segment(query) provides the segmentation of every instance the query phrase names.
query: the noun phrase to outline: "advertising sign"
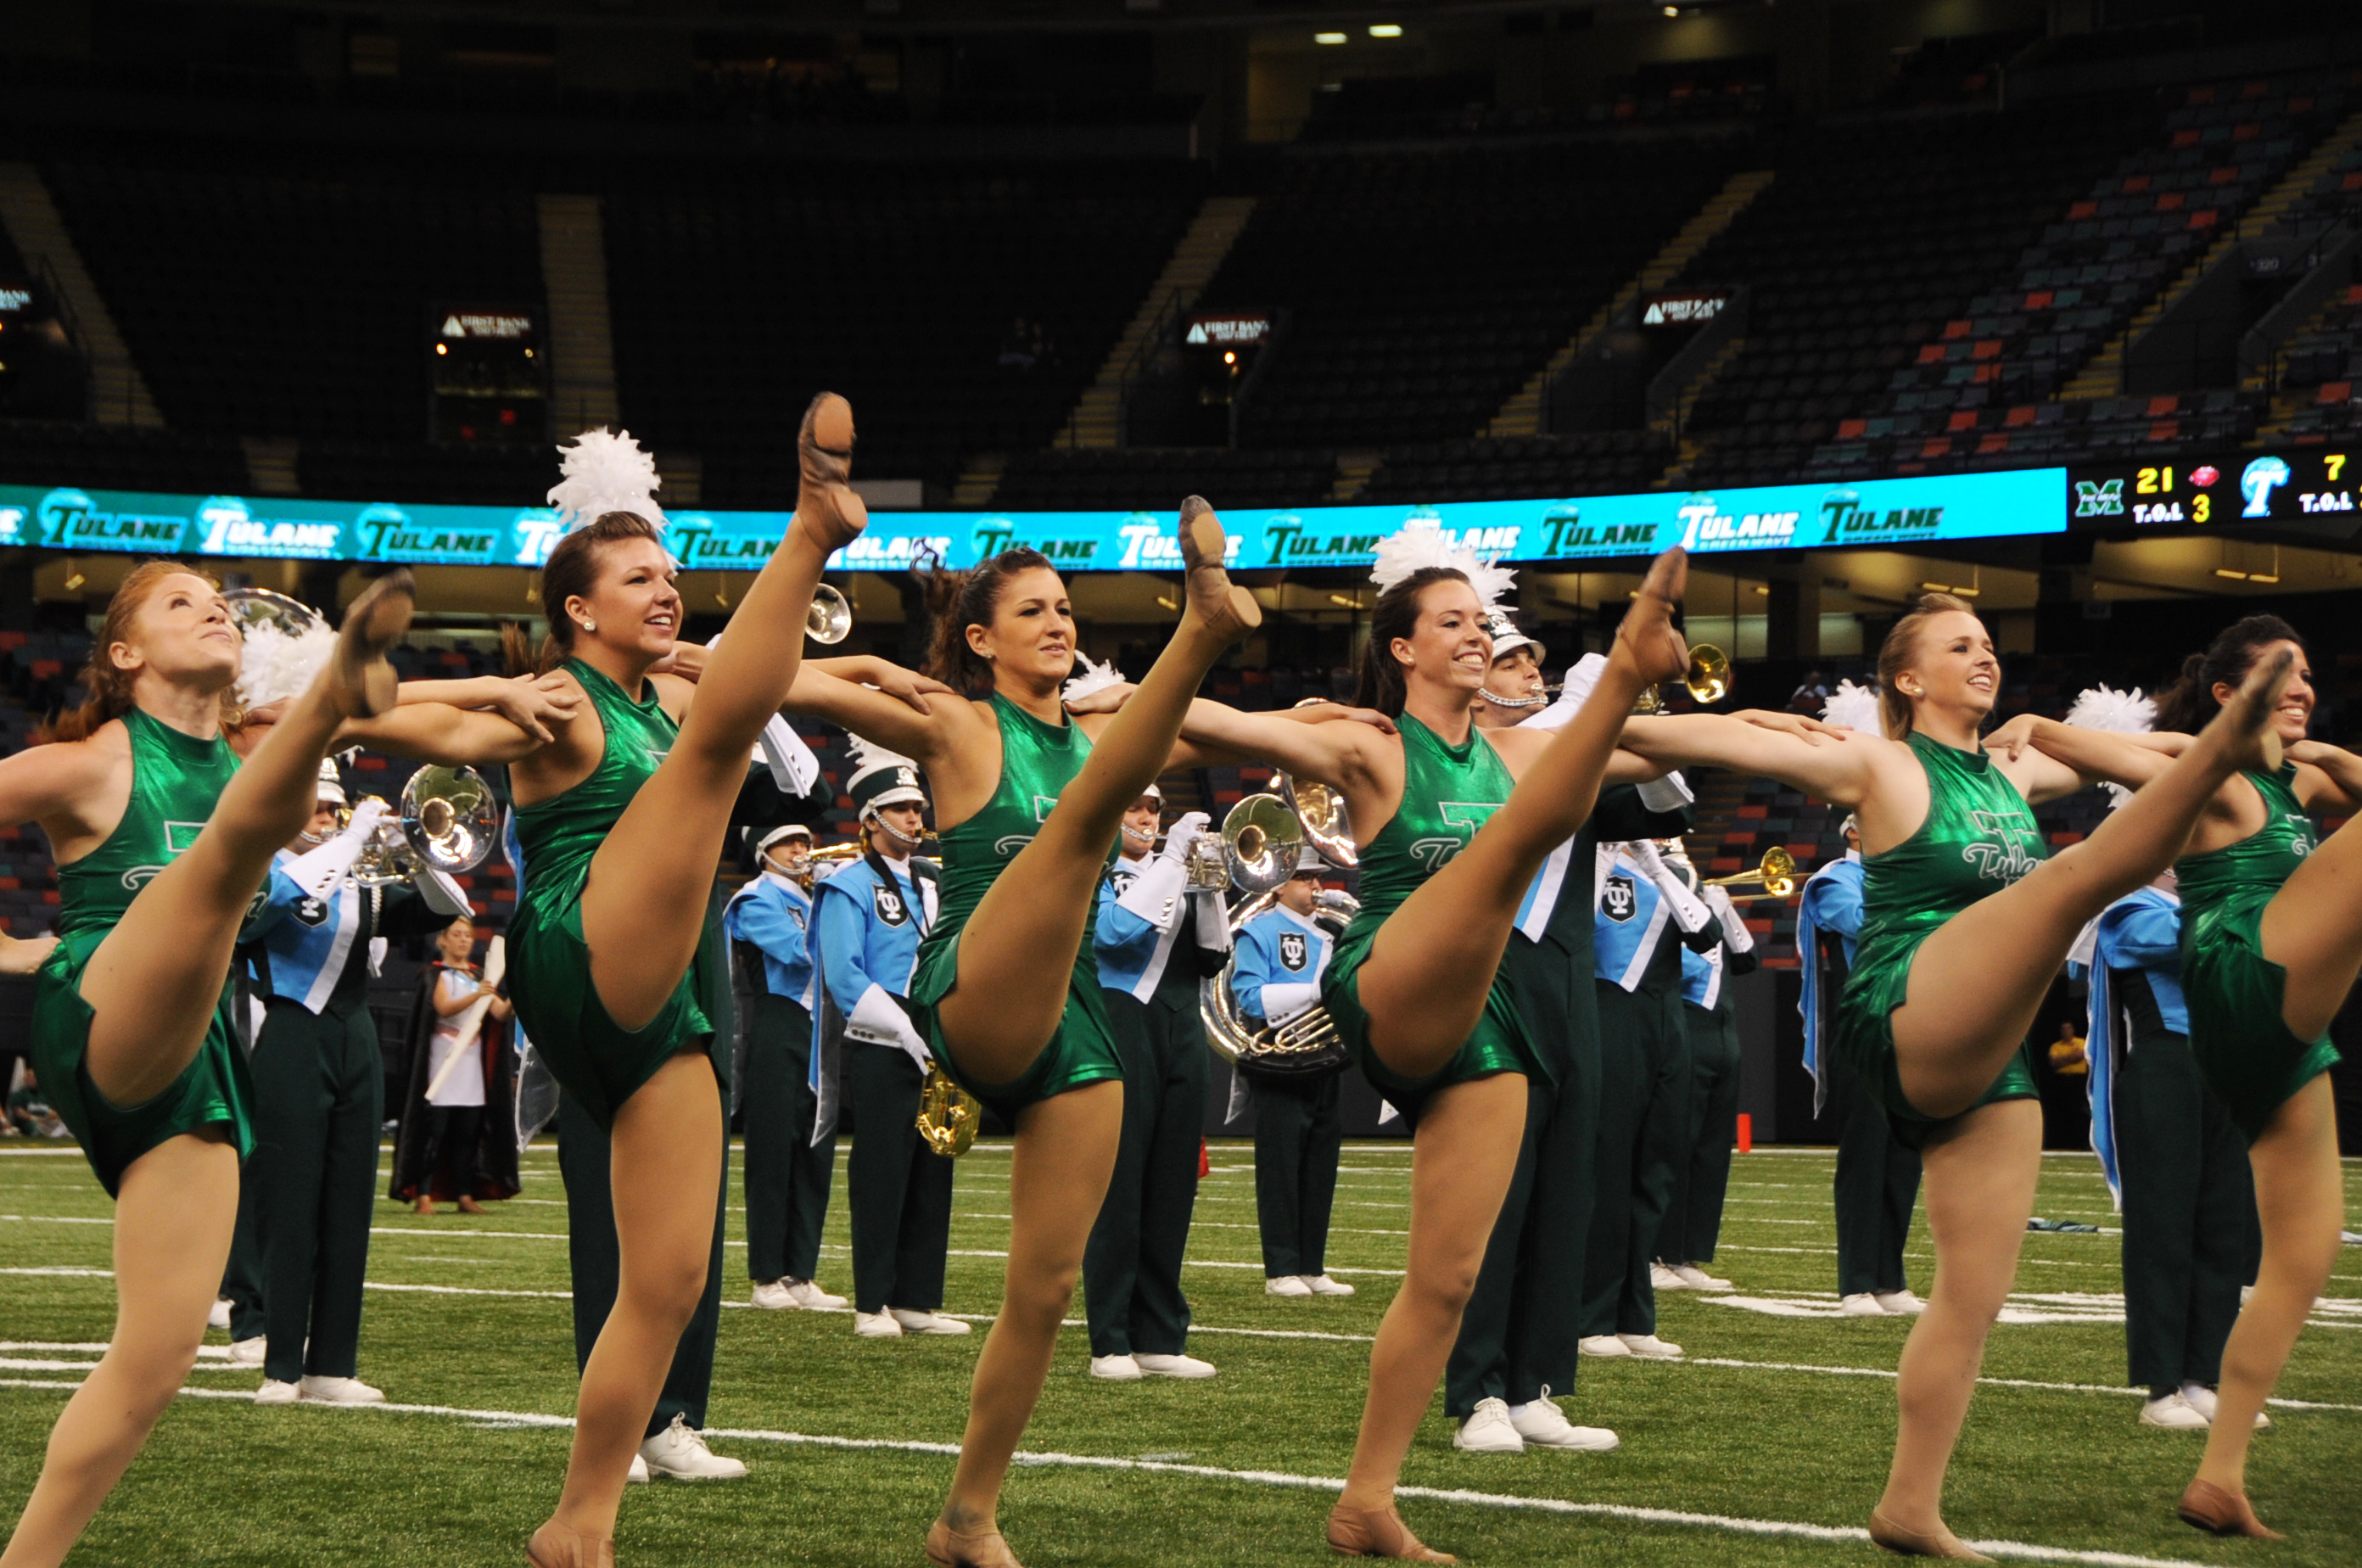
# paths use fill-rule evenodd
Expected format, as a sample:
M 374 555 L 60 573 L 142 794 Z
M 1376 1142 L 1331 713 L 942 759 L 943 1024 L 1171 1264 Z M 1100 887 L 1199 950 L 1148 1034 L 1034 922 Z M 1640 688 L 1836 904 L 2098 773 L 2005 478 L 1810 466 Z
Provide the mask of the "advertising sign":
M 1225 511 L 1231 568 L 1368 565 L 1381 538 L 1413 522 L 1429 522 L 1482 558 L 1538 564 L 1647 556 L 1677 544 L 1697 554 L 1783 548 L 1858 547 L 2063 532 L 2067 471 L 2054 469 L 1560 499 Z M 552 510 L 195 496 L 0 486 L 0 543 L 77 551 L 342 559 L 539 568 L 561 532 Z M 926 555 L 963 569 L 1016 544 L 1038 549 L 1063 571 L 1178 571 L 1181 564 L 1175 512 L 1120 513 L 874 513 L 866 534 L 830 560 L 834 569 L 903 570 Z M 668 544 L 688 569 L 755 570 L 767 559 L 790 521 L 786 512 L 673 512 Z
M 2271 451 L 2225 453 L 2222 458 L 2174 463 L 2078 467 L 2070 473 L 2070 519 L 2074 529 L 2125 533 L 2153 528 L 2255 533 L 2336 541 L 2351 539 L 2362 527 L 2356 498 L 2362 482 L 2354 459 L 2362 457 L 2323 446 Z

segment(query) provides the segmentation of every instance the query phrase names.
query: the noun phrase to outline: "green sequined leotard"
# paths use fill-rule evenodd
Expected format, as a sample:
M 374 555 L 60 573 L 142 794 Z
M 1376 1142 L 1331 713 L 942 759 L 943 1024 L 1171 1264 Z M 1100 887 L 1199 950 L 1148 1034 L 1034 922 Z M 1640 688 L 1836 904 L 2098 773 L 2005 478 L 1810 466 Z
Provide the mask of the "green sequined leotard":
M 2023 794 L 1993 767 L 1989 753 L 1959 750 L 1914 732 L 1906 740 L 1927 777 L 1931 800 L 1924 824 L 1906 841 L 1864 861 L 1863 921 L 1855 963 L 1836 1010 L 1836 1042 L 1868 1084 L 1876 1086 L 1897 1137 L 1915 1147 L 1937 1122 L 1909 1104 L 1896 1070 L 1891 1013 L 1905 1003 L 1911 964 L 1920 944 L 1955 914 L 2021 878 L 2045 857 L 2045 843 Z M 1976 1105 L 2037 1096 L 2022 1045 Z
M 603 1127 L 611 1125 L 615 1110 L 684 1045 L 701 1038 L 718 1054 L 709 1012 L 702 1000 L 722 971 L 714 925 L 709 918 L 696 958 L 655 1018 L 637 1030 L 625 1030 L 610 1016 L 598 997 L 582 929 L 580 900 L 596 851 L 679 736 L 679 726 L 663 709 L 652 684 L 636 702 L 613 680 L 579 658 L 565 665 L 590 697 L 604 731 L 603 751 L 591 775 L 558 795 L 514 812 L 520 897 L 507 937 L 508 980 L 518 1020 L 560 1084 Z
M 2264 909 L 2318 843 L 2314 822 L 2290 789 L 2297 766 L 2286 762 L 2277 774 L 2245 773 L 2265 806 L 2266 823 L 2257 833 L 2216 850 L 2186 857 L 2176 864 L 2183 921 L 2181 979 L 2189 1008 L 2191 1048 L 2202 1076 L 2251 1140 L 2261 1134 L 2279 1105 L 2339 1058 L 2328 1037 L 2305 1042 L 2292 1033 L 2282 1021 L 2286 970 L 2264 956 L 2260 923 Z
M 105 1101 L 89 1077 L 84 1059 L 94 1011 L 78 991 L 84 967 L 148 881 L 194 843 L 238 765 L 235 754 L 219 735 L 197 740 L 133 708 L 123 716 L 134 759 L 132 789 L 122 820 L 99 848 L 59 871 L 61 941 L 36 974 L 31 1055 L 45 1095 L 80 1143 L 104 1187 L 114 1195 L 131 1162 L 171 1137 L 215 1124 L 226 1124 L 241 1159 L 252 1149 L 252 1091 L 244 1055 L 236 1046 L 228 974 L 225 971 L 221 999 L 194 1059 L 164 1092 L 138 1106 L 121 1109 Z
M 1047 724 L 996 693 L 989 699 L 1001 737 L 1003 757 L 997 790 L 983 809 L 942 834 L 941 912 L 922 944 L 910 997 L 935 1059 L 946 1074 L 1008 1121 L 1027 1106 L 1097 1081 L 1122 1078 L 1122 1069 L 1108 1024 L 1087 920 L 1072 961 L 1066 1004 L 1057 1029 L 1029 1068 L 1012 1083 L 982 1084 L 960 1073 L 934 1008 L 957 984 L 960 933 L 989 889 L 1049 816 L 1065 787 L 1080 772 L 1091 746 L 1088 739 L 1075 723 Z
M 1369 1046 L 1369 1016 L 1359 997 L 1358 972 L 1371 954 L 1379 929 L 1411 893 L 1468 845 L 1476 832 L 1508 798 L 1515 782 L 1495 748 L 1475 730 L 1459 746 L 1451 745 L 1407 712 L 1397 719 L 1405 762 L 1404 789 L 1396 813 L 1361 853 L 1360 910 L 1340 940 L 1322 982 L 1323 1002 L 1367 1080 L 1414 1122 L 1425 1098 L 1447 1086 L 1510 1071 L 1553 1083 L 1549 1058 L 1529 1037 L 1507 981 L 1496 973 L 1475 1029 L 1450 1060 L 1432 1075 L 1413 1080 L 1389 1070 Z

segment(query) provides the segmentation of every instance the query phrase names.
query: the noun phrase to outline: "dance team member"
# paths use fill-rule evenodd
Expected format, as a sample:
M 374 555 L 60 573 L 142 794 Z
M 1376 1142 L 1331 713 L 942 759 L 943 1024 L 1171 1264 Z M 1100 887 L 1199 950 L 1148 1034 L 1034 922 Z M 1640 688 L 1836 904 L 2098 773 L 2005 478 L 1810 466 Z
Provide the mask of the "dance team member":
M 1407 1269 L 1374 1345 L 1369 1391 L 1348 1483 L 1327 1524 L 1328 1544 L 1339 1553 L 1451 1562 L 1413 1536 L 1393 1504 L 1398 1472 L 1441 1374 L 1518 1160 L 1530 1078 L 1549 1079 L 1551 1066 L 1498 975 L 1517 910 L 1500 889 L 1524 886 L 1589 816 L 1625 719 L 1642 687 L 1683 669 L 1688 657 L 1669 620 L 1684 575 L 1679 550 L 1658 559 L 1625 621 L 1608 665 L 1584 708 L 1557 734 L 1475 731 L 1471 712 L 1492 663 L 1486 612 L 1510 574 L 1451 551 L 1434 526 L 1415 526 L 1381 543 L 1373 580 L 1380 585 L 1355 701 L 1396 719 L 1398 734 L 1357 722 L 1302 723 L 1200 702 L 1184 734 L 1217 753 L 1266 763 L 1342 791 L 1361 850 L 1361 911 L 1340 943 L 1323 981 L 1323 1001 L 1370 1082 L 1413 1123 L 1414 1154 Z
M 1331 1072 L 1311 1081 L 1262 1077 L 1242 1079 L 1253 1110 L 1256 1198 L 1267 1294 L 1282 1297 L 1352 1296 L 1355 1286 L 1330 1278 L 1324 1266 L 1341 1143 L 1341 1076 Z M 1329 933 L 1312 919 L 1328 867 L 1317 848 L 1301 849 L 1294 876 L 1275 891 L 1273 906 L 1239 930 L 1231 988 L 1242 1016 L 1258 1028 L 1285 1023 L 1315 1007 L 1333 946 Z
M 942 1315 L 955 1162 L 931 1149 L 915 1126 L 931 1055 L 908 1002 L 923 938 L 939 916 L 937 867 L 912 854 L 923 837 L 924 792 L 911 760 L 855 741 L 856 769 L 845 786 L 858 811 L 863 854 L 815 886 L 814 948 L 818 978 L 828 995 L 821 1027 L 841 1032 L 855 1134 L 848 1164 L 856 1335 L 866 1338 L 968 1335 L 969 1323 Z M 823 1066 L 840 1059 L 833 1044 L 821 1053 Z
M 2303 642 L 2277 616 L 2251 616 L 2234 624 L 2185 664 L 2180 680 L 2160 701 L 2157 736 L 2126 736 L 2030 717 L 2014 721 L 1993 744 L 2029 742 L 2035 748 L 2138 790 L 2134 804 L 2206 752 L 2208 734 L 2251 703 L 2259 683 L 2270 691 L 2270 747 L 2260 761 L 2212 791 L 2186 854 L 2175 866 L 2182 911 L 2181 983 L 2189 1011 L 2191 1048 L 2203 1079 L 2247 1138 L 2263 1236 L 2257 1284 L 2228 1339 L 2205 1454 L 2178 1508 L 2184 1520 L 2211 1533 L 2273 1537 L 2246 1497 L 2245 1462 L 2255 1422 L 2339 1253 L 2344 1198 L 2328 1069 L 2338 1056 L 2326 1033 L 2362 965 L 2362 836 L 2345 829 L 2322 841 L 2312 812 L 2353 812 L 2362 801 L 2362 758 L 2305 737 L 2316 699 Z
M 1803 1019 L 1805 1066 L 1815 1078 L 1816 1116 L 1824 1111 L 1838 1124 L 1833 1187 L 1840 1312 L 1851 1316 L 1913 1315 L 1924 1310 L 1924 1303 L 1908 1288 L 1904 1254 L 1923 1176 L 1919 1150 L 1897 1136 L 1876 1093 L 1866 1085 L 1849 1058 L 1832 1047 L 1835 1010 L 1851 969 L 1861 931 L 1863 872 L 1859 825 L 1850 813 L 1842 823 L 1848 852 L 1812 874 L 1800 899 L 1797 943 L 1805 971 L 1799 1010 Z
M 1898 1441 L 1884 1495 L 1870 1518 L 1872 1540 L 1898 1552 L 1958 1557 L 1968 1553 L 1942 1521 L 1942 1479 L 1974 1386 L 1985 1339 L 2011 1285 L 2039 1171 L 2041 1120 L 2023 1051 L 2026 1031 L 2081 929 L 2111 902 L 2162 871 L 2226 778 L 2279 747 L 2266 727 L 2288 659 L 2262 665 L 2215 725 L 2087 839 L 2047 860 L 2029 805 L 2083 788 L 2085 778 L 2039 753 L 1986 749 L 1977 735 L 1999 692 L 1999 664 L 1990 637 L 1965 601 L 1932 593 L 1895 624 L 1879 655 L 1884 739 L 1842 731 L 1805 738 L 1703 713 L 1654 718 L 1629 726 L 1623 744 L 1661 765 L 1707 764 L 1771 778 L 1855 812 L 1865 841 L 1864 925 L 1856 962 L 1836 1017 L 1836 1045 L 1875 1088 L 1898 1132 L 1922 1144 L 1938 1276 L 1926 1310 L 1915 1324 L 1898 1371 Z
M 932 786 L 944 861 L 943 908 L 923 946 L 911 997 L 937 1065 L 1015 1126 L 1006 1293 L 977 1364 L 969 1418 L 950 1493 L 926 1540 L 928 1560 L 944 1567 L 1000 1568 L 1017 1562 L 997 1527 L 997 1504 L 1010 1462 L 1043 1384 L 1120 1141 L 1122 1066 L 1109 1031 L 1086 928 L 1125 812 L 1173 759 L 1179 725 L 1198 684 L 1221 652 L 1261 623 L 1254 599 L 1223 574 L 1224 536 L 1209 505 L 1192 496 L 1181 507 L 1178 544 L 1186 569 L 1181 622 L 1153 668 L 1116 712 L 1067 716 L 1061 694 L 1076 659 L 1075 619 L 1062 580 L 1039 552 L 1013 547 L 967 573 L 933 573 L 929 585 L 936 611 L 932 672 L 978 701 L 934 700 L 922 714 L 877 691 L 808 670 L 792 705 L 918 760 Z
M 67 1403 L 51 1433 L 44 1464 L 0 1562 L 13 1568 L 60 1563 L 135 1456 L 194 1362 L 227 1260 L 238 1205 L 239 1163 L 253 1149 L 253 1085 L 230 1018 L 228 984 L 235 944 L 273 858 L 314 817 L 319 767 L 345 720 L 393 708 L 399 685 L 384 652 L 408 627 L 414 591 L 406 570 L 376 580 L 348 609 L 329 661 L 268 728 L 238 736 L 254 746 L 241 764 L 226 712 L 244 652 L 226 604 L 212 578 L 162 560 L 135 568 L 112 597 L 82 680 L 88 700 L 45 729 L 43 743 L 0 760 L 0 823 L 40 824 L 58 863 L 59 935 L 28 941 L 0 935 L 0 972 L 34 977 L 30 1056 L 45 1093 L 116 1205 L 113 1234 L 117 1320 L 105 1353 Z
M 747 1048 L 741 1075 L 749 1267 L 753 1306 L 768 1309 L 843 1309 L 848 1302 L 820 1288 L 815 1279 L 822 1227 L 833 1178 L 834 1132 L 814 1139 L 818 1099 L 809 1082 L 812 1042 L 811 829 L 799 823 L 762 830 L 753 844 L 759 872 L 726 906 L 724 919 L 746 1016 L 742 1021 Z
M 1119 856 L 1100 888 L 1093 944 L 1109 1024 L 1124 1069 L 1123 1123 L 1114 1171 L 1084 1256 L 1083 1282 L 1094 1377 L 1123 1381 L 1149 1375 L 1199 1379 L 1215 1375 L 1215 1366 L 1185 1352 L 1191 1309 L 1182 1289 L 1181 1273 L 1198 1188 L 1210 1057 L 1200 1010 L 1200 981 L 1223 970 L 1230 959 L 1229 917 L 1221 889 L 1187 889 L 1187 861 L 1209 823 L 1205 813 L 1187 812 L 1167 830 L 1163 852 L 1154 854 L 1163 803 L 1161 790 L 1152 783 L 1124 813 Z

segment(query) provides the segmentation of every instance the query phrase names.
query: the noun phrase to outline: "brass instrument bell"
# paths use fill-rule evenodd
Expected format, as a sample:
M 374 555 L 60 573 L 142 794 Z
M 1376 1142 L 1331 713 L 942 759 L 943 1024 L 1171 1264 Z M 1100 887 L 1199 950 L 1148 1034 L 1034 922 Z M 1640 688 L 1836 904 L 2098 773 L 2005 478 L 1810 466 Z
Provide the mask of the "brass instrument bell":
M 1292 878 L 1306 838 L 1304 823 L 1279 795 L 1258 793 L 1243 799 L 1226 814 L 1220 834 L 1231 881 L 1242 890 L 1253 894 L 1274 890 Z
M 1719 701 L 1729 693 L 1734 684 L 1729 657 L 1716 645 L 1701 643 L 1691 647 L 1689 664 L 1683 679 L 1684 686 L 1693 699 L 1702 705 L 1710 705 Z
M 1703 886 L 1733 886 L 1760 881 L 1763 889 L 1760 897 L 1786 898 L 1795 891 L 1797 866 L 1793 855 L 1783 845 L 1773 845 L 1765 850 L 1759 866 L 1754 869 L 1707 879 Z
M 970 1151 L 980 1129 L 981 1103 L 944 1075 L 939 1064 L 930 1061 L 922 1084 L 921 1104 L 913 1124 L 933 1154 L 954 1159 Z
M 823 645 L 836 645 L 848 635 L 853 624 L 852 608 L 846 595 L 825 582 L 816 585 L 807 618 L 806 633 L 809 638 Z

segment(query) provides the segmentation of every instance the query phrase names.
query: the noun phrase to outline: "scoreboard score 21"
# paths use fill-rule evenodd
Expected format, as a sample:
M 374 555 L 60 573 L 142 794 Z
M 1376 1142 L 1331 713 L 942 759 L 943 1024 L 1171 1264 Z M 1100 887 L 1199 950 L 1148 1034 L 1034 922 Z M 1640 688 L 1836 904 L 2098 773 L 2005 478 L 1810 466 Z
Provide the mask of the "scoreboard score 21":
M 2355 497 L 2359 479 L 2347 452 L 2314 447 L 2279 453 L 2232 453 L 2219 459 L 2115 467 L 2076 467 L 2069 473 L 2071 528 L 2124 532 L 2152 527 L 2224 529 L 2342 541 L 2350 539 L 2362 525 Z

